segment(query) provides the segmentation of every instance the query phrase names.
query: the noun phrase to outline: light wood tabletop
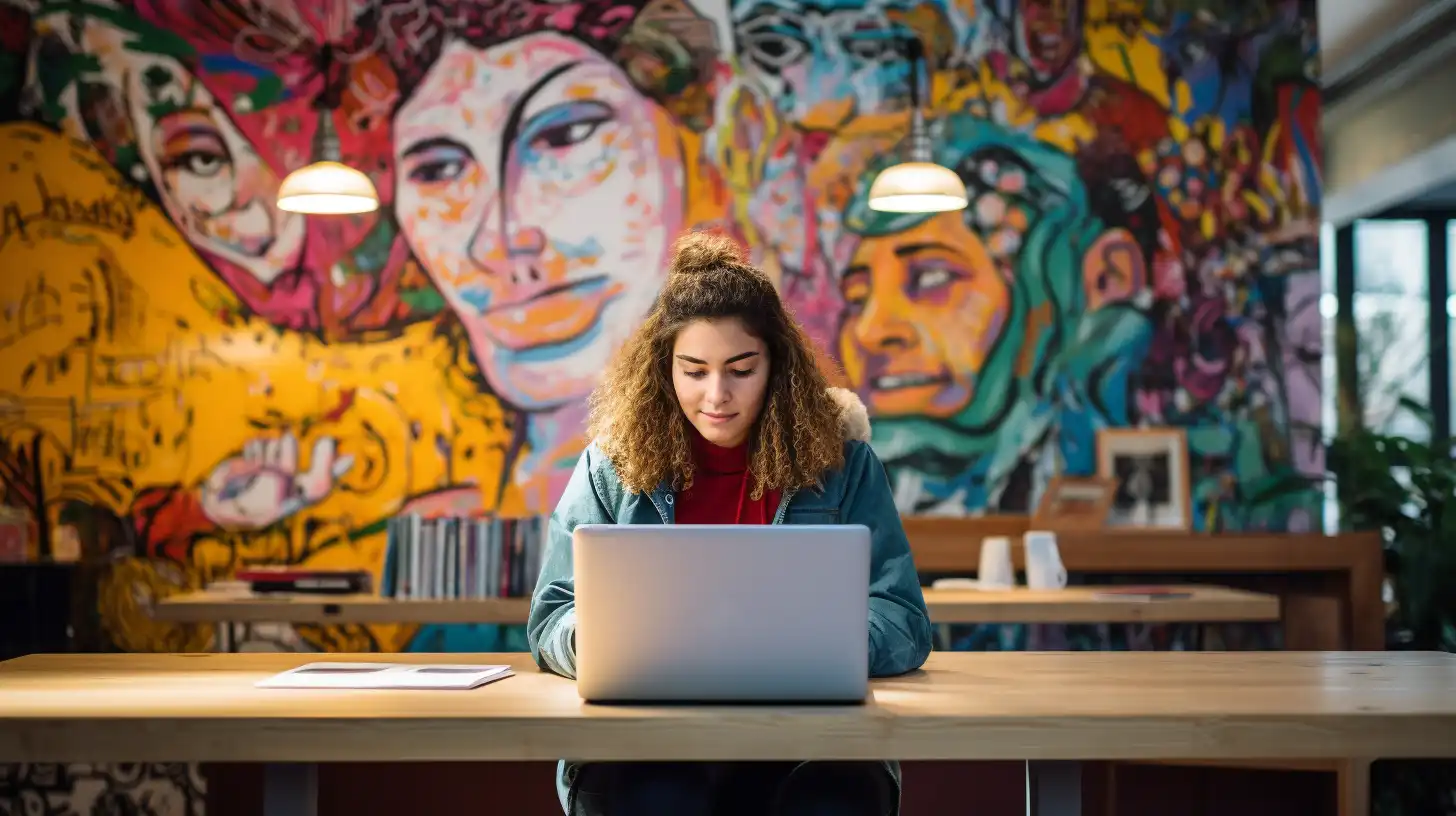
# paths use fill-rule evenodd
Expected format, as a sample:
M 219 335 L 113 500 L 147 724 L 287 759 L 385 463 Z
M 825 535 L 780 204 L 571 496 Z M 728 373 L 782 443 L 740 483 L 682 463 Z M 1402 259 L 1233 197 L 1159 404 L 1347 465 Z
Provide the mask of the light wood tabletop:
M 1049 759 L 1413 757 L 1456 757 L 1456 655 L 1437 653 L 1158 652 L 1006 653 L 934 653 L 922 671 L 872 683 L 872 699 L 864 705 L 806 706 L 597 705 L 583 703 L 570 680 L 539 672 L 526 655 L 333 654 L 31 655 L 0 664 L 0 762 L 229 761 L 275 762 L 598 759 Z M 512 664 L 518 674 L 471 691 L 258 690 L 255 681 L 312 660 Z
M 1188 595 L 1148 601 L 1125 597 L 1102 597 L 1111 587 L 1076 586 L 1058 590 L 1033 590 L 925 589 L 926 601 L 933 623 L 1204 623 L 1277 621 L 1280 616 L 1279 599 L 1273 595 L 1208 585 L 1163 587 Z M 154 619 L 179 623 L 470 623 L 525 623 L 529 609 L 529 598 L 496 598 L 405 600 L 366 595 L 318 595 L 254 594 L 238 589 L 214 589 L 162 597 L 153 608 Z

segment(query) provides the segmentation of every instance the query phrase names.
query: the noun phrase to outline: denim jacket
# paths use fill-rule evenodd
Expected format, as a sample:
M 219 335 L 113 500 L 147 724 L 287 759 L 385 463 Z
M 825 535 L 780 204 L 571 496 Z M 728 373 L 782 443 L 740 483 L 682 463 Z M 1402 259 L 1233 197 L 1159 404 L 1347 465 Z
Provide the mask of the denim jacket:
M 931 650 L 932 630 L 917 574 L 884 467 L 867 443 L 870 428 L 864 406 L 852 392 L 837 388 L 831 390 L 841 409 L 841 424 L 845 437 L 845 461 L 842 469 L 824 474 L 817 489 L 784 490 L 772 524 L 862 524 L 870 528 L 872 541 L 869 595 L 869 672 L 872 677 L 892 676 L 920 668 Z M 637 524 L 674 524 L 674 494 L 666 484 L 646 495 L 626 491 L 611 463 L 594 442 L 582 455 L 550 521 L 547 548 L 529 611 L 528 636 L 533 657 L 541 668 L 574 679 L 576 670 L 572 535 L 576 525 L 590 523 Z M 558 789 L 563 807 L 576 764 L 564 760 L 558 772 Z M 891 762 L 886 767 L 899 784 L 898 764 Z

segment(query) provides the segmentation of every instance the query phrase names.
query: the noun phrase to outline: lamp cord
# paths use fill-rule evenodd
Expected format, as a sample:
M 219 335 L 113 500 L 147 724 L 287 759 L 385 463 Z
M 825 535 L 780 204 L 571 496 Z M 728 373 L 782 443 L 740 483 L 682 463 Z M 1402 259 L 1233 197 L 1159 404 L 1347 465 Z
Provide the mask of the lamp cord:
M 914 162 L 929 163 L 931 159 L 931 146 L 921 106 L 920 79 L 920 69 L 924 61 L 923 46 L 918 36 L 911 36 L 906 39 L 906 54 L 909 65 L 909 86 L 911 102 L 911 125 L 909 143 L 909 161 Z
M 324 40 L 319 49 L 318 58 L 318 70 L 323 80 L 323 88 L 314 100 L 313 106 L 317 113 L 319 121 L 312 147 L 315 161 L 341 161 L 341 151 L 337 130 L 333 120 L 333 114 L 341 105 L 343 92 L 347 88 L 349 80 L 347 68 L 335 56 L 335 39 L 338 34 L 335 26 L 330 25 L 337 0 L 326 13 Z

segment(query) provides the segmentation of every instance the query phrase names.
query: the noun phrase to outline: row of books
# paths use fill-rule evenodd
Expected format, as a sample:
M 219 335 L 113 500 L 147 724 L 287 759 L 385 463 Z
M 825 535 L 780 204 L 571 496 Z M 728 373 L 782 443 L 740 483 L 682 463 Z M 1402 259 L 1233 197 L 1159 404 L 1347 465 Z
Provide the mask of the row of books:
M 545 548 L 547 518 L 506 519 L 441 517 L 433 518 L 410 515 L 391 518 L 387 528 L 387 548 L 379 593 L 384 597 L 403 599 L 438 599 L 526 597 L 533 591 Z

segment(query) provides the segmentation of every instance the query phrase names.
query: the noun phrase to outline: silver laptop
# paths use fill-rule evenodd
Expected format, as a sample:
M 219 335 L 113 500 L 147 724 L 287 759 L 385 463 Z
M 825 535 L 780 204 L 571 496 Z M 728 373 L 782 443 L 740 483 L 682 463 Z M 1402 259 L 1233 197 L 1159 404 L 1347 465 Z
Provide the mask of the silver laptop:
M 575 528 L 573 544 L 576 618 L 577 685 L 581 698 L 591 701 L 808 702 L 863 702 L 868 694 L 868 605 L 870 533 L 864 525 L 582 525 Z

